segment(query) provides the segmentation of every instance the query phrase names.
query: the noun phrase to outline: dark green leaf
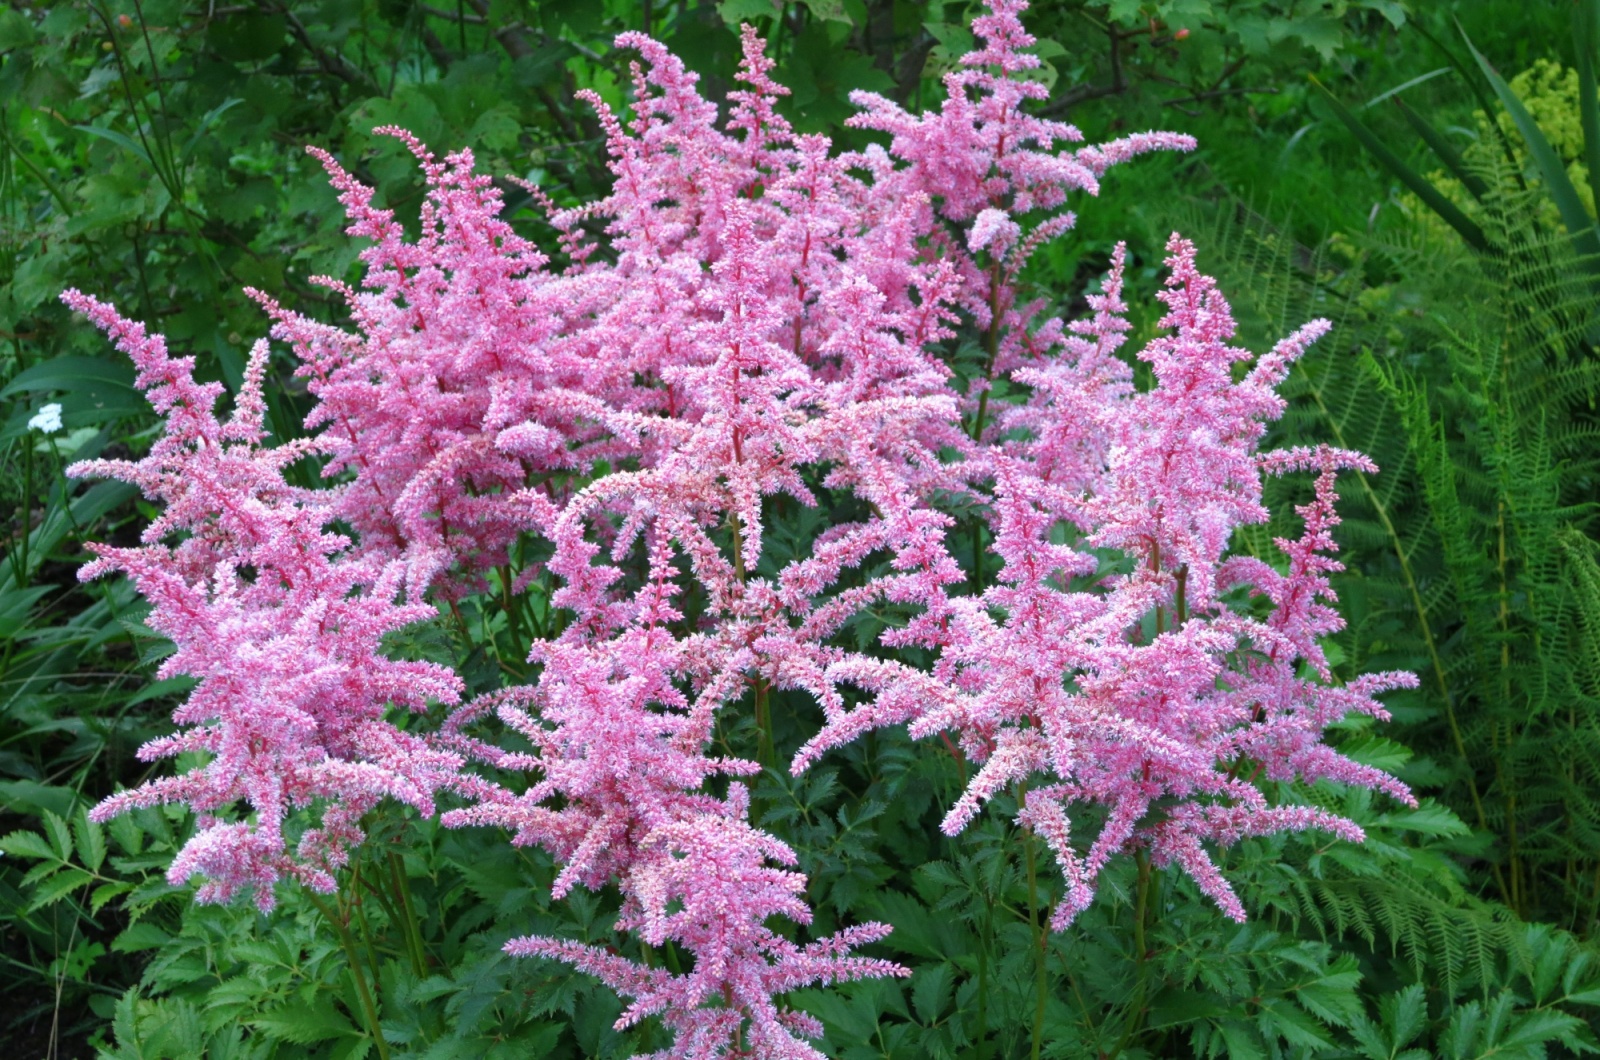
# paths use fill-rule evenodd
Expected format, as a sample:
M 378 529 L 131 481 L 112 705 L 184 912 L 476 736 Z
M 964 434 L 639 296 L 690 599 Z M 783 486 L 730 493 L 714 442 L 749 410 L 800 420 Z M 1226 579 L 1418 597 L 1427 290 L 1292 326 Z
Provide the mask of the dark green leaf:
M 1488 250 L 1488 243 L 1480 227 L 1472 221 L 1431 183 L 1409 166 L 1324 86 L 1314 76 L 1309 79 L 1319 88 L 1337 116 L 1365 147 L 1392 173 L 1458 233 L 1473 248 L 1482 251 Z

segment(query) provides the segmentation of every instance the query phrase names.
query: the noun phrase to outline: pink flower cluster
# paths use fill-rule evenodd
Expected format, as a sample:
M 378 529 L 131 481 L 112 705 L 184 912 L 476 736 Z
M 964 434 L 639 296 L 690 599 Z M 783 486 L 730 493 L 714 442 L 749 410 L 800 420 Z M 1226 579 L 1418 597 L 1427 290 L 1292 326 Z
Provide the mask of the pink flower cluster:
M 791 128 L 753 30 L 725 123 L 677 57 L 640 33 L 616 41 L 634 53 L 632 118 L 598 107 L 616 185 L 602 201 L 561 210 L 533 189 L 560 235 L 560 266 L 501 219 L 501 196 L 465 150 L 440 161 L 400 129 L 429 186 L 416 240 L 327 154 L 319 153 L 366 248 L 360 289 L 324 279 L 348 304 L 353 330 L 318 324 L 257 293 L 316 401 L 308 440 L 265 446 L 261 391 L 268 346 L 258 344 L 232 421 L 210 412 L 221 391 L 105 305 L 68 293 L 134 360 L 168 431 L 145 459 L 74 467 L 135 482 L 167 508 L 138 549 L 99 548 L 86 578 L 119 568 L 133 576 L 177 649 L 162 671 L 200 679 L 174 719 L 187 728 L 143 749 L 147 757 L 207 751 L 206 765 L 108 799 L 96 816 L 163 801 L 188 802 L 203 820 L 171 875 L 203 875 L 206 901 L 249 890 L 264 907 L 283 876 L 325 891 L 361 833 L 359 819 L 388 794 L 427 812 L 449 791 L 448 824 L 501 826 L 560 861 L 556 893 L 616 884 L 623 900 L 618 926 L 692 958 L 680 972 L 562 939 L 517 938 L 506 949 L 568 960 L 633 1000 L 618 1025 L 655 1015 L 676 1034 L 670 1057 L 815 1057 L 816 1020 L 779 1000 L 800 985 L 905 972 L 851 951 L 889 930 L 869 923 L 802 945 L 769 923 L 812 919 L 793 850 L 749 821 L 750 761 L 711 754 L 719 716 L 752 703 L 769 746 L 771 693 L 796 689 L 817 699 L 827 723 L 794 757 L 795 771 L 873 727 L 908 724 L 914 736 L 942 734 L 979 768 L 943 826 L 954 835 L 999 791 L 1022 794 L 1020 821 L 1052 847 L 1066 879 L 1058 929 L 1086 906 L 1106 861 L 1129 848 L 1181 866 L 1233 917 L 1244 914 L 1204 844 L 1310 827 L 1360 839 L 1357 826 L 1319 809 L 1271 804 L 1254 779 L 1332 779 L 1410 796 L 1394 779 L 1342 757 L 1322 740 L 1327 725 L 1353 712 L 1384 716 L 1373 695 L 1411 680 L 1393 673 L 1335 686 L 1317 639 L 1340 628 L 1330 585 L 1335 471 L 1368 461 L 1330 448 L 1260 452 L 1284 373 L 1327 324 L 1311 323 L 1258 360 L 1235 346 L 1228 304 L 1174 236 L 1162 334 L 1139 352 L 1155 382 L 1142 391 L 1118 351 L 1128 333 L 1120 247 L 1090 321 L 1067 324 L 1021 296 L 1020 273 L 1033 251 L 1073 225 L 1063 203 L 1135 154 L 1194 146 L 1179 134 L 1147 133 L 1089 147 L 1075 128 L 1026 114 L 1043 95 L 1018 0 L 992 0 L 939 112 L 917 115 L 867 93 L 852 124 L 886 134 L 888 144 L 850 153 Z M 500 601 L 544 592 L 564 622 L 529 647 L 535 678 L 466 703 L 424 735 L 399 712 L 457 703 L 461 682 L 444 667 L 385 658 L 383 635 L 488 590 Z M 1263 521 L 1262 476 L 1304 470 L 1318 474 L 1299 540 L 1281 541 L 1286 567 L 1228 553 L 1236 528 Z M 803 556 L 779 565 L 766 545 L 768 514 L 850 500 L 861 516 L 821 528 Z M 999 570 L 962 569 L 950 497 L 984 512 Z M 885 602 L 911 615 L 866 652 L 840 635 L 861 609 Z M 962 328 L 982 337 L 984 372 L 960 386 L 946 353 Z M 320 456 L 326 488 L 291 488 L 284 468 Z M 1067 811 L 1101 806 L 1106 821 L 1085 849 Z M 492 716 L 529 749 L 509 752 L 481 734 Z M 298 838 L 285 834 L 292 810 L 321 810 Z M 1026 397 L 989 405 L 994 379 Z M 521 562 L 532 539 L 553 550 L 544 563 Z M 890 571 L 863 584 L 854 571 L 870 561 Z M 526 773 L 526 788 L 491 778 Z
M 425 602 L 402 602 L 405 565 L 356 551 L 350 539 L 327 529 L 334 519 L 328 491 L 295 489 L 284 481 L 283 469 L 319 449 L 316 439 L 265 447 L 263 386 L 268 344 L 256 343 L 232 419 L 222 423 L 211 411 L 223 387 L 193 380 L 193 358 L 172 358 L 161 339 L 92 298 L 70 290 L 63 299 L 108 332 L 138 368 L 137 383 L 167 420 L 165 434 L 140 461 L 98 460 L 73 465 L 68 473 L 118 478 L 135 484 L 166 509 L 144 532 L 141 547 L 90 546 L 98 558 L 80 572 L 86 580 L 118 569 L 129 574 L 152 608 L 148 624 L 176 644 L 157 676 L 192 675 L 198 684 L 173 719 L 189 728 L 139 749 L 146 760 L 204 751 L 210 761 L 182 775 L 159 778 L 108 799 L 90 814 L 98 821 L 139 806 L 183 801 L 200 815 L 200 831 L 176 856 L 168 876 L 176 885 L 202 874 L 201 901 L 226 901 L 243 890 L 270 910 L 275 881 L 288 875 L 324 892 L 334 890 L 333 873 L 363 836 L 359 818 L 389 795 L 432 814 L 434 793 L 460 770 L 461 758 L 389 720 L 390 706 L 421 712 L 432 702 L 456 702 L 462 682 L 444 666 L 387 659 L 380 648 L 383 635 L 434 615 Z M 301 833 L 291 855 L 284 827 L 292 810 L 321 804 L 320 824 Z M 231 822 L 221 815 L 243 800 L 252 808 L 255 823 Z

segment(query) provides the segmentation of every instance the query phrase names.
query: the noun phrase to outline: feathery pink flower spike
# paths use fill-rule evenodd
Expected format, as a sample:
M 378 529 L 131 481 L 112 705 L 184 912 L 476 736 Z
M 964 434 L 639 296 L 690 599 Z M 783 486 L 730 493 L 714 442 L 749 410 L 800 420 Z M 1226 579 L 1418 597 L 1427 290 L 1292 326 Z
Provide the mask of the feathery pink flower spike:
M 429 605 L 399 603 L 404 567 L 351 554 L 351 541 L 325 530 L 332 518 L 325 493 L 292 488 L 283 478 L 284 468 L 318 449 L 315 440 L 266 449 L 261 392 L 268 347 L 256 344 L 233 418 L 220 422 L 211 411 L 223 388 L 193 380 L 193 359 L 169 357 L 164 342 L 87 295 L 69 290 L 63 299 L 109 333 L 140 370 L 136 381 L 166 419 L 166 432 L 141 461 L 96 460 L 70 466 L 69 475 L 122 478 L 166 506 L 136 549 L 90 545 L 97 558 L 79 573 L 86 580 L 117 570 L 127 573 L 153 607 L 148 623 L 178 648 L 161 664 L 157 677 L 192 676 L 199 682 L 173 718 L 190 729 L 142 746 L 139 756 L 147 761 L 198 750 L 211 761 L 180 776 L 159 778 L 105 800 L 90 815 L 100 821 L 135 807 L 184 801 L 200 816 L 201 830 L 179 852 L 168 873 L 173 884 L 201 874 L 200 901 L 226 901 L 237 893 L 251 894 L 264 911 L 274 905 L 273 883 L 288 876 L 327 894 L 335 889 L 333 874 L 363 837 L 359 818 L 388 795 L 431 815 L 434 794 L 456 774 L 461 760 L 385 719 L 389 703 L 420 712 L 432 701 L 455 703 L 462 685 L 456 675 L 436 664 L 390 660 L 380 649 L 384 634 L 435 614 Z M 320 805 L 321 819 L 290 849 L 284 826 L 292 810 Z M 229 821 L 227 811 L 243 801 L 256 822 Z M 189 535 L 176 544 L 163 543 L 173 534 Z

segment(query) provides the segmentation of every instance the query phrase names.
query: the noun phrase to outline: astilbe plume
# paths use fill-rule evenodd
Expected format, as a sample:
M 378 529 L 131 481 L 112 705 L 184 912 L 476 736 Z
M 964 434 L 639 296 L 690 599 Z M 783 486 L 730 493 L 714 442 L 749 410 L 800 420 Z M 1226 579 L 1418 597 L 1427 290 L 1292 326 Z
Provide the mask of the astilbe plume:
M 455 702 L 462 686 L 454 673 L 434 664 L 391 660 L 380 649 L 384 634 L 434 614 L 428 604 L 400 603 L 403 567 L 351 554 L 350 540 L 325 529 L 332 518 L 324 492 L 295 489 L 284 481 L 284 468 L 318 449 L 313 440 L 264 449 L 262 385 L 268 347 L 256 344 L 233 418 L 220 422 L 211 410 L 223 388 L 194 381 L 192 358 L 171 358 L 162 339 L 91 298 L 71 290 L 63 298 L 111 335 L 138 368 L 137 382 L 167 421 L 164 435 L 141 461 L 97 460 L 73 464 L 67 473 L 118 478 L 136 485 L 166 509 L 144 532 L 141 547 L 90 546 L 97 558 L 80 572 L 85 579 L 123 570 L 153 607 L 148 624 L 176 644 L 157 676 L 189 675 L 199 682 L 173 718 L 191 728 L 140 748 L 146 760 L 204 751 L 211 760 L 181 776 L 159 778 L 103 801 L 90 815 L 101 821 L 133 807 L 183 801 L 200 815 L 200 830 L 175 857 L 168 876 L 175 884 L 203 874 L 200 900 L 224 901 L 243 891 L 270 910 L 275 880 L 287 876 L 329 893 L 350 846 L 361 841 L 360 818 L 387 794 L 431 815 L 434 793 L 458 771 L 460 760 L 384 719 L 389 703 L 421 711 L 432 701 Z M 303 832 L 292 854 L 284 830 L 290 811 L 317 803 L 323 808 L 319 825 Z M 247 803 L 255 824 L 228 820 L 227 811 L 240 801 Z
M 1370 674 L 1336 688 L 1317 638 L 1342 629 L 1327 573 L 1343 569 L 1333 557 L 1334 477 L 1341 467 L 1376 470 L 1361 454 L 1327 448 L 1258 452 L 1265 425 L 1285 407 L 1273 388 L 1328 324 L 1316 320 L 1280 343 L 1235 382 L 1232 367 L 1252 355 L 1227 343 L 1235 331 L 1229 308 L 1211 279 L 1195 270 L 1193 246 L 1175 235 L 1169 244 L 1166 329 L 1137 355 L 1152 366 L 1154 386 L 1136 391 L 1129 366 L 1110 356 L 1125 336 L 1121 246 L 1090 322 L 1077 326 L 1058 357 L 1011 373 L 1034 394 L 1000 418 L 1021 439 L 989 447 L 981 456 L 993 474 L 994 550 L 1004 562 L 994 585 L 977 598 L 952 599 L 949 637 L 929 673 L 901 663 L 832 667 L 829 675 L 872 693 L 870 701 L 833 717 L 796 759 L 796 769 L 868 728 L 907 720 L 915 737 L 950 731 L 979 768 L 942 826 L 957 835 L 992 796 L 1010 788 L 1021 796 L 1020 821 L 1047 842 L 1061 864 L 1067 891 L 1051 923 L 1059 931 L 1090 903 L 1099 873 L 1111 857 L 1131 847 L 1148 849 L 1156 865 L 1177 862 L 1227 914 L 1242 921 L 1245 911 L 1201 843 L 1316 827 L 1355 841 L 1363 837 L 1355 823 L 1313 807 L 1271 805 L 1240 765 L 1255 761 L 1271 780 L 1333 780 L 1377 788 L 1413 803 L 1407 788 L 1380 771 L 1345 758 L 1321 741 L 1325 727 L 1355 712 L 1386 719 L 1375 693 L 1416 684 L 1410 673 Z M 1224 557 L 1234 529 L 1269 516 L 1261 501 L 1262 475 L 1317 470 L 1316 501 L 1298 510 L 1306 525 L 1299 541 L 1278 540 L 1289 561 L 1286 574 L 1251 556 Z M 1105 820 L 1084 857 L 1076 852 L 1068 806 L 1102 806 Z M 1266 597 L 1272 608 L 1262 620 L 1223 599 L 1228 589 Z
M 626 121 L 593 94 L 615 184 L 601 201 L 562 209 L 531 188 L 560 236 L 561 267 L 501 219 L 501 196 L 464 149 L 440 161 L 404 130 L 388 129 L 417 157 L 428 189 L 416 239 L 330 156 L 317 151 L 365 248 L 361 286 L 322 279 L 348 305 L 353 331 L 307 319 L 256 291 L 313 397 L 312 439 L 267 448 L 261 421 L 266 344 L 258 345 L 232 421 L 209 412 L 220 391 L 99 302 L 70 293 L 134 358 L 168 431 L 144 460 L 76 468 L 126 478 L 168 506 L 139 549 L 100 548 L 86 575 L 126 569 L 155 606 L 151 623 L 179 645 L 164 672 L 201 678 L 176 720 L 191 727 L 146 752 L 209 751 L 207 765 L 112 798 L 96 814 L 162 801 L 187 801 L 204 820 L 172 874 L 203 874 L 202 900 L 250 889 L 264 906 L 283 875 L 324 890 L 383 794 L 428 811 L 446 787 L 463 800 L 446 824 L 500 826 L 559 861 L 554 893 L 617 886 L 620 928 L 691 957 L 678 973 L 565 939 L 521 937 L 507 951 L 567 960 L 631 999 L 619 1027 L 654 1015 L 675 1035 L 669 1057 L 814 1057 L 818 1022 L 779 999 L 803 985 L 906 971 L 851 952 L 888 931 L 868 923 L 801 945 L 769 921 L 811 922 L 794 850 L 749 822 L 751 760 L 711 754 L 719 714 L 753 700 L 766 760 L 773 691 L 813 695 L 827 720 L 792 760 L 796 771 L 871 728 L 906 723 L 916 737 L 942 734 L 979 768 L 943 824 L 954 835 L 1000 790 L 1021 795 L 1020 821 L 1051 846 L 1066 876 L 1058 929 L 1087 905 L 1106 861 L 1131 847 L 1180 865 L 1232 916 L 1244 913 L 1203 846 L 1282 829 L 1321 828 L 1359 839 L 1355 825 L 1313 808 L 1270 804 L 1255 779 L 1336 779 L 1410 796 L 1392 778 L 1344 759 L 1321 740 L 1327 725 L 1353 711 L 1383 716 L 1374 694 L 1408 681 L 1390 673 L 1335 687 L 1317 639 L 1340 628 L 1330 585 L 1335 471 L 1367 461 L 1330 448 L 1258 452 L 1287 367 L 1327 326 L 1310 324 L 1242 373 L 1227 304 L 1175 236 L 1163 335 L 1142 350 L 1156 383 L 1142 392 L 1118 352 L 1126 334 L 1122 247 L 1089 321 L 1067 324 L 1020 294 L 1028 256 L 1074 223 L 1064 203 L 1136 153 L 1194 146 L 1181 134 L 1145 133 L 1090 147 L 1075 128 L 1025 113 L 1042 96 L 1018 0 L 993 0 L 938 112 L 918 116 L 868 93 L 852 125 L 888 134 L 888 146 L 843 153 L 786 123 L 762 43 L 751 28 L 725 122 L 678 58 L 644 34 L 628 33 L 634 100 Z M 461 683 L 443 667 L 385 659 L 382 635 L 491 586 L 511 606 L 536 583 L 563 619 L 532 640 L 530 683 L 478 696 L 425 738 L 386 721 L 386 708 L 456 702 Z M 1285 570 L 1228 552 L 1236 528 L 1265 520 L 1260 477 L 1306 469 L 1319 477 Z M 823 528 L 800 557 L 777 565 L 767 544 L 769 513 L 847 501 L 863 514 Z M 952 495 L 987 513 L 999 572 L 964 571 L 952 552 Z M 868 652 L 841 646 L 845 623 L 884 601 L 909 614 Z M 943 351 L 963 326 L 984 337 L 984 370 L 960 393 Z M 292 489 L 282 471 L 303 456 L 323 457 L 324 489 Z M 1085 852 L 1067 812 L 1076 805 L 1103 808 L 1106 820 Z M 287 814 L 315 802 L 323 817 L 288 854 Z M 988 409 L 994 378 L 1028 397 Z M 257 815 L 254 827 L 219 816 L 241 800 Z M 530 748 L 507 752 L 490 734 L 498 723 Z M 853 570 L 885 560 L 888 571 L 861 585 Z M 546 561 L 525 562 L 527 540 L 548 544 Z

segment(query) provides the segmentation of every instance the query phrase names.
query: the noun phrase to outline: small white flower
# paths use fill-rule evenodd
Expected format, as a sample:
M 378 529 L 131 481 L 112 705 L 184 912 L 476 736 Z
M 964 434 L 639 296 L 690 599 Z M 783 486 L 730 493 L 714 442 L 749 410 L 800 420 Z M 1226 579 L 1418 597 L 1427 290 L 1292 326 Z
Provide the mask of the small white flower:
M 63 426 L 61 417 L 62 407 L 59 403 L 51 403 L 43 406 L 28 422 L 28 427 L 48 435 L 60 431 Z

